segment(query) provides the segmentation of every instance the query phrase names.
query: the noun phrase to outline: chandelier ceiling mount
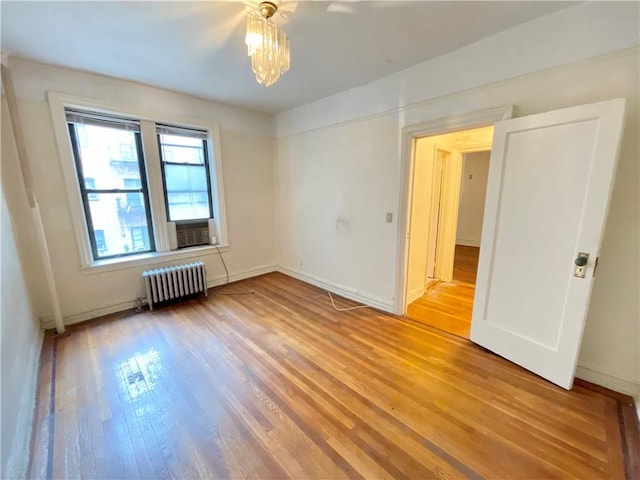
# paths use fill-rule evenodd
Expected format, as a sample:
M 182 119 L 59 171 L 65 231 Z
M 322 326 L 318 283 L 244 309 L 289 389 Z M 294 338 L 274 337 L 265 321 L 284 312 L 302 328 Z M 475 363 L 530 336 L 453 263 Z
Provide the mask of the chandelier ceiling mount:
M 258 6 L 258 9 L 260 13 L 265 19 L 269 19 L 270 18 L 277 12 L 278 8 L 274 3 L 267 1 L 263 1 L 265 2 L 261 2 Z

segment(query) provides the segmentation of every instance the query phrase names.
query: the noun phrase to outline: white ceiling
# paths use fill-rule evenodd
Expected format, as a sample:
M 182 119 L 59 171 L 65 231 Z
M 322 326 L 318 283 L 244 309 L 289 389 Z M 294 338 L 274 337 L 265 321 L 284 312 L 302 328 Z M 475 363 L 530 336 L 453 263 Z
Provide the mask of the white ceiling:
M 279 112 L 355 87 L 446 53 L 516 25 L 570 6 L 572 2 L 518 1 L 495 2 L 463 1 L 433 2 L 429 1 L 343 2 L 278 2 L 283 13 L 277 21 L 283 24 L 291 43 L 291 69 L 276 85 L 266 88 L 255 83 L 244 43 L 244 17 L 249 2 L 26 2 L 2 0 L 1 5 L 1 43 L 3 51 L 36 60 L 123 78 L 265 112 Z

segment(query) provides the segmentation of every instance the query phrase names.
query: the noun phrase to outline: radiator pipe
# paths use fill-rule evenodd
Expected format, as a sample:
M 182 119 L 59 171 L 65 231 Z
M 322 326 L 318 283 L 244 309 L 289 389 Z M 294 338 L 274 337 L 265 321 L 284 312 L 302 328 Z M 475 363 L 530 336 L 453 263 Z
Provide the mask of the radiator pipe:
M 20 120 L 17 100 L 9 68 L 2 63 L 1 68 L 1 78 L 10 118 L 11 127 L 19 161 L 22 180 L 24 184 L 33 222 L 35 228 L 40 252 L 45 272 L 45 276 L 52 305 L 56 330 L 59 334 L 65 331 L 59 300 L 48 244 L 40 210 L 33 188 L 31 172 L 27 157 L 26 144 Z

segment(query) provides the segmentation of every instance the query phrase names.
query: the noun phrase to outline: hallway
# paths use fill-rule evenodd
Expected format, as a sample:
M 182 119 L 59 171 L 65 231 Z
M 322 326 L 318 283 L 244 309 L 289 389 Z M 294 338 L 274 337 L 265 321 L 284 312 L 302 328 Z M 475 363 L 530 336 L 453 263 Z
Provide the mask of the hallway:
M 479 247 L 456 245 L 453 277 L 453 281 L 448 283 L 440 282 L 430 285 L 424 295 L 408 306 L 406 316 L 412 319 L 464 338 L 469 338 L 479 252 Z

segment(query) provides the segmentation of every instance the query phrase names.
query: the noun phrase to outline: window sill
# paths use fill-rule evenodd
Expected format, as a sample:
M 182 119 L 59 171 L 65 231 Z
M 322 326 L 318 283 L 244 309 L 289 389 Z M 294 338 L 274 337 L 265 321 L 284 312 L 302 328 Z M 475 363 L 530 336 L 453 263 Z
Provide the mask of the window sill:
M 91 275 L 132 268 L 143 266 L 151 266 L 163 264 L 167 262 L 193 258 L 218 254 L 218 249 L 224 253 L 229 251 L 229 245 L 219 245 L 217 249 L 216 246 L 209 245 L 165 252 L 154 252 L 111 259 L 103 260 L 99 260 L 90 265 L 81 267 L 81 273 L 84 275 Z

